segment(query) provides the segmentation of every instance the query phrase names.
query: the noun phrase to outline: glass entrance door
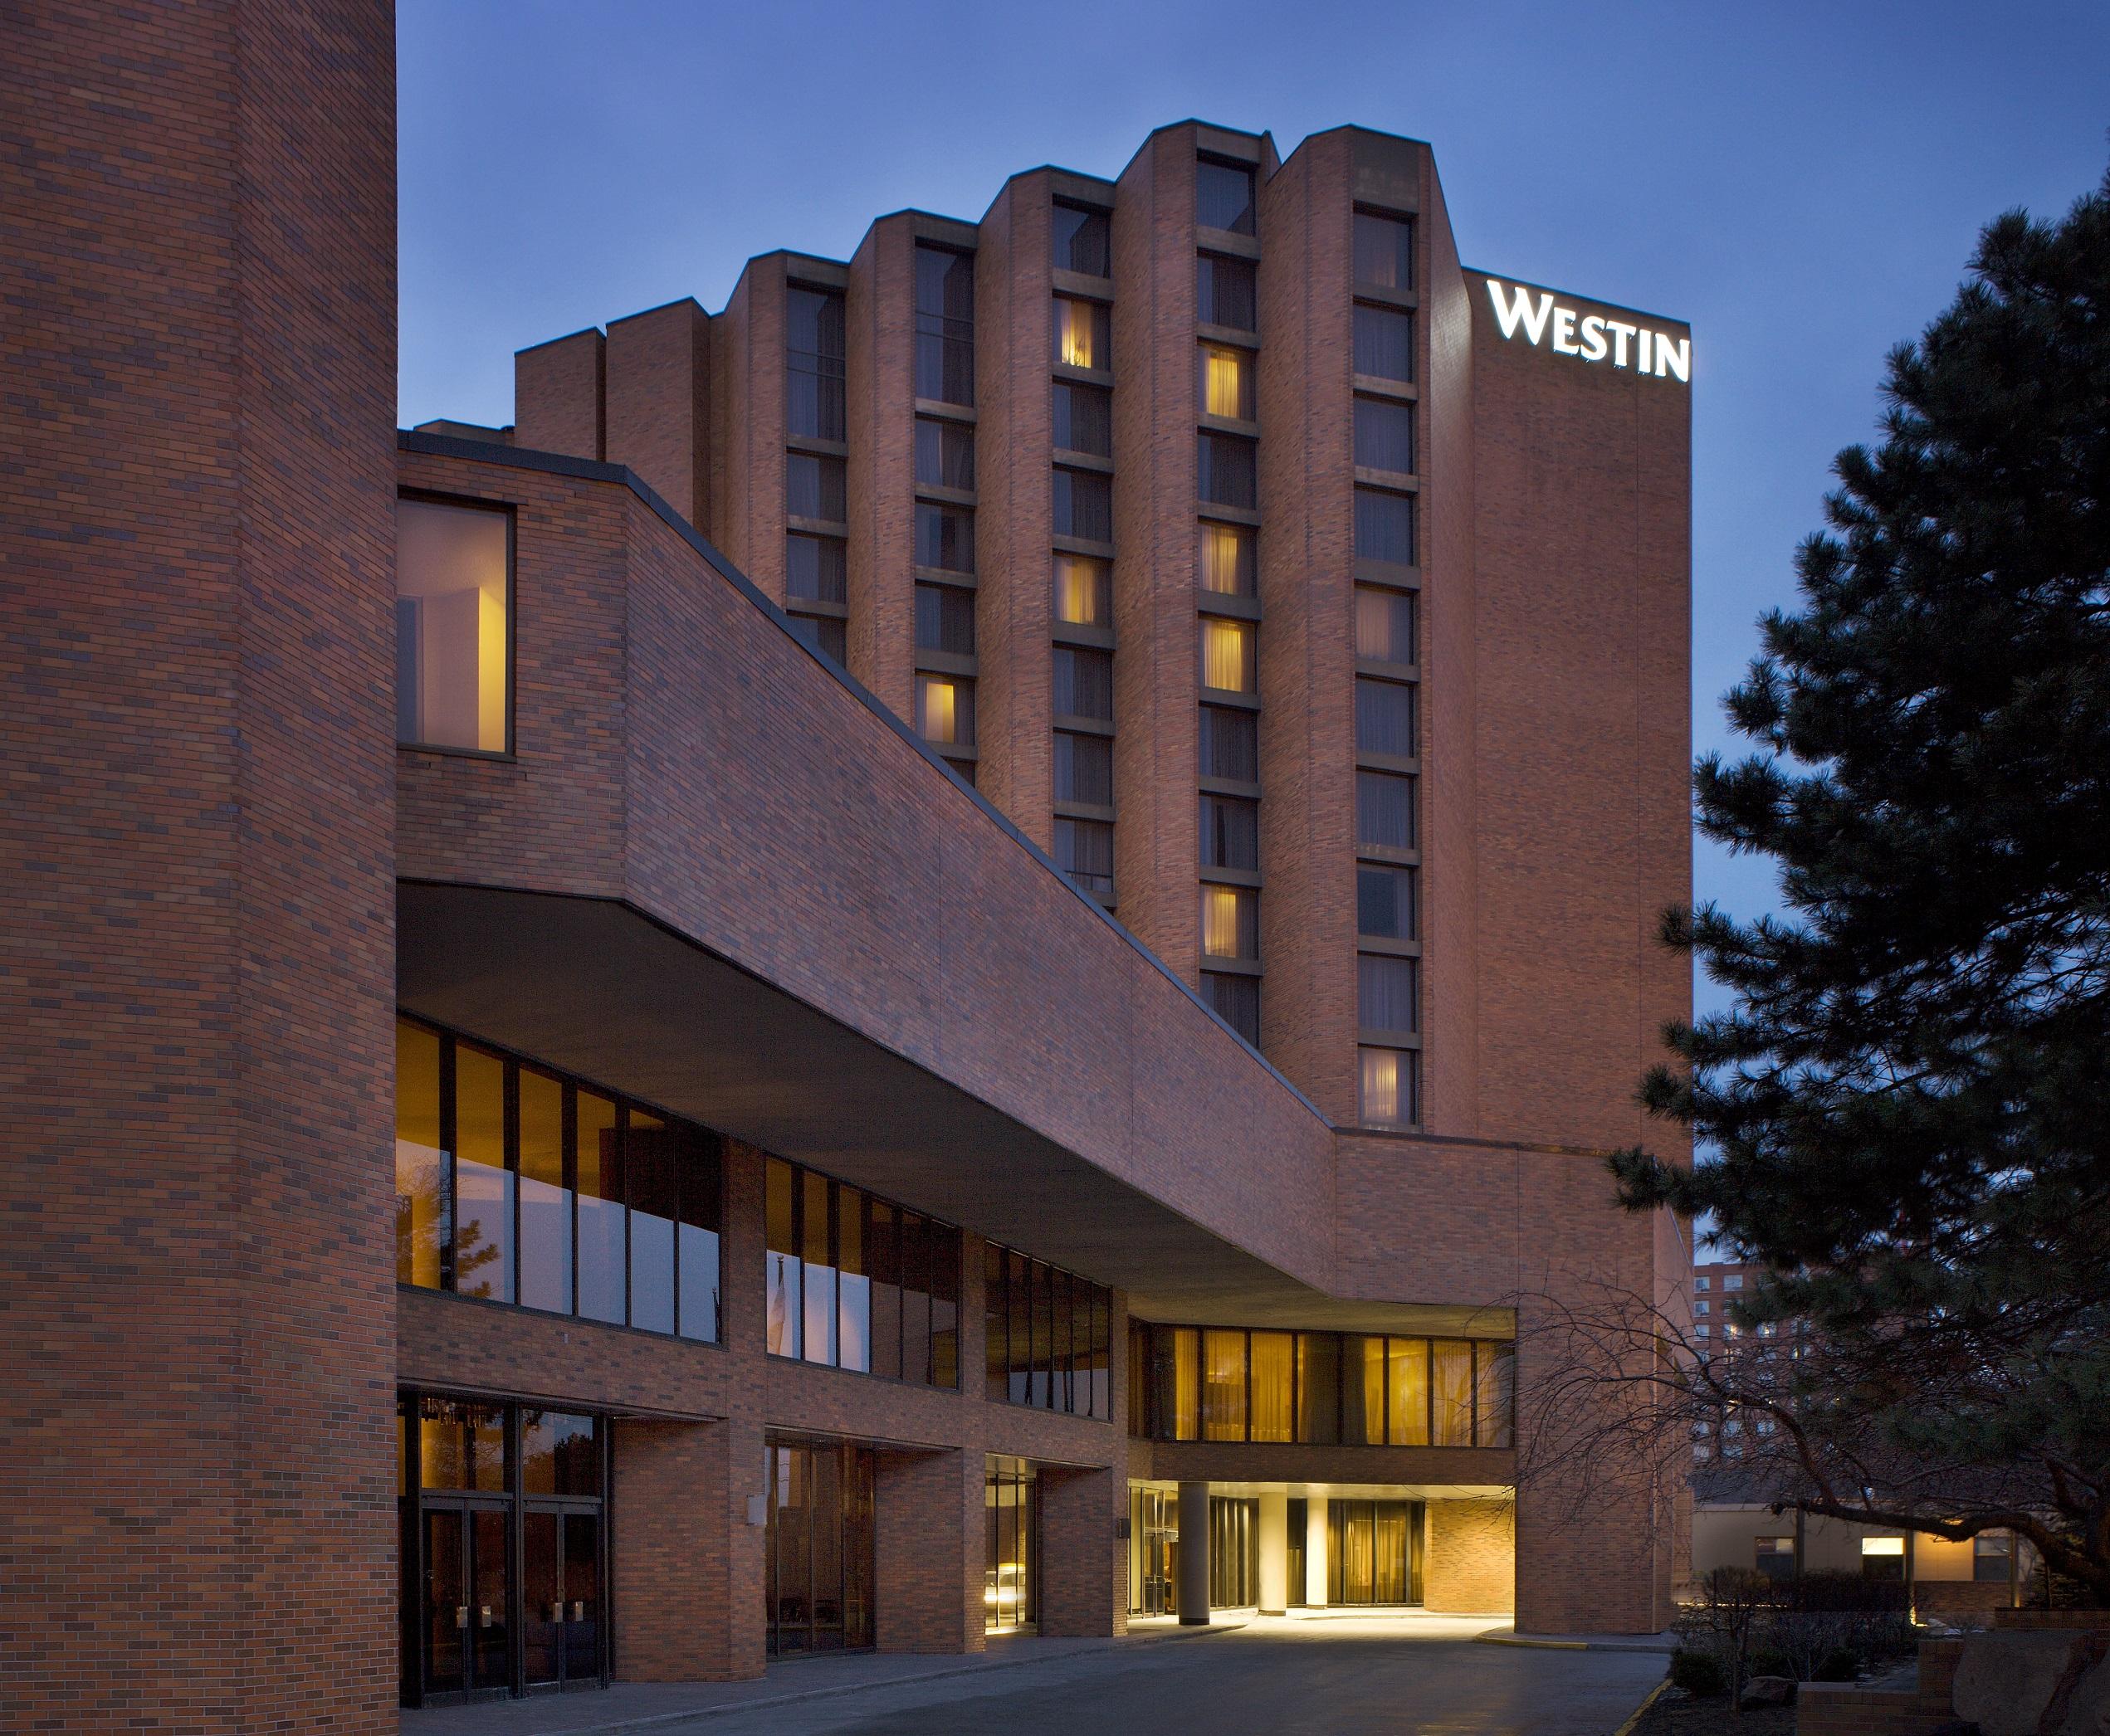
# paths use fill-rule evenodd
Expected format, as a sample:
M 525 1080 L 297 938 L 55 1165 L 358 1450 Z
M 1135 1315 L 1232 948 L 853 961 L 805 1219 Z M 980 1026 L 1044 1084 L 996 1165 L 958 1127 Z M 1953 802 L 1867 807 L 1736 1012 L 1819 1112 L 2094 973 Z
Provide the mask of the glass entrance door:
M 601 1517 L 598 1508 L 530 1502 L 523 1514 L 522 1625 L 525 1686 L 531 1692 L 602 1685 L 603 1653 L 600 1618 Z
M 427 1695 L 471 1697 L 509 1694 L 512 1687 L 509 1582 L 509 1509 L 504 1503 L 428 1500 L 422 1505 L 421 1521 L 424 1569 L 421 1625 L 424 1638 L 424 1688 Z

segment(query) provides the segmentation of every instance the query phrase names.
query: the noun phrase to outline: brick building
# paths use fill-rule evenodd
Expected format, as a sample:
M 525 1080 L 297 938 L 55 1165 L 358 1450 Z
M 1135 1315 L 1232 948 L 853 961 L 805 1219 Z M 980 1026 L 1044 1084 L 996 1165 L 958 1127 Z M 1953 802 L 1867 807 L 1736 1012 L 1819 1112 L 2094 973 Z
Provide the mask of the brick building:
M 1517 1477 L 1514 1417 L 1534 1297 L 1609 1278 L 1661 1295 L 1685 1280 L 1674 1226 L 1615 1210 L 1600 1153 L 1647 1137 L 1633 1086 L 1688 990 L 1654 918 L 1687 892 L 1689 340 L 1682 324 L 1462 266 L 1427 146 L 1353 128 L 1298 146 L 1189 122 L 1155 133 L 1116 181 L 1044 168 L 1013 178 L 982 218 L 882 217 L 847 262 L 765 254 L 716 315 L 681 301 L 523 352 L 512 428 L 393 430 L 393 44 L 383 4 L 259 0 L 123 18 L 55 2 L 27 9 L 3 124 L 27 192 L 0 217 L 17 272 L 6 442 L 6 868 L 17 913 L 1 979 L 21 1153 L 8 1174 L 6 1540 L 13 1627 L 0 1684 L 32 1721 L 201 1729 L 390 1728 L 396 1701 L 755 1673 L 771 1653 L 840 1647 L 974 1651 L 995 1631 L 1119 1633 L 1132 1615 L 1336 1603 L 1504 1612 L 1534 1631 L 1660 1628 L 1676 1555 L 1675 1491 L 1636 1486 L 1587 1510 Z

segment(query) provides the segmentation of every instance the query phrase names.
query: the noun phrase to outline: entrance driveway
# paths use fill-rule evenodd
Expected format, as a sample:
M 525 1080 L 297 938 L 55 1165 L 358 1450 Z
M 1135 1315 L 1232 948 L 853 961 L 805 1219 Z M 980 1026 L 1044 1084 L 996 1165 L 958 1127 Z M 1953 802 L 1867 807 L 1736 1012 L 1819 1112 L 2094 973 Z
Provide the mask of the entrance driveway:
M 1662 1652 L 1552 1650 L 1474 1642 L 1494 1620 L 1414 1617 L 1252 1621 L 1219 1630 L 1143 1635 L 1122 1641 L 1009 1641 L 993 1643 L 989 1661 L 891 1656 L 830 1658 L 774 1665 L 765 1682 L 684 1689 L 635 1687 L 547 1700 L 403 1714 L 404 1736 L 527 1736 L 530 1732 L 648 1729 L 651 1736 L 1179 1736 L 1179 1733 L 1400 1733 L 1417 1736 L 1611 1736 L 1664 1672 Z M 682 1717 L 679 1708 L 707 1695 L 708 1714 Z

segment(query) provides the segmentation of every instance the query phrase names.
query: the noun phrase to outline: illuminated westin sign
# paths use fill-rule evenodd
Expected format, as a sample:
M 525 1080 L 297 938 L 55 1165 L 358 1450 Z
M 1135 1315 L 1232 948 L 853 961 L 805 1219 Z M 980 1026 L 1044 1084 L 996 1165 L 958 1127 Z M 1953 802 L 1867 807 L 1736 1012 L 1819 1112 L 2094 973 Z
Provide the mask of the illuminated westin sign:
M 1553 294 L 1489 279 L 1486 281 L 1497 321 L 1506 340 L 1521 333 L 1533 347 L 1547 339 L 1553 351 L 1595 363 L 1609 359 L 1614 367 L 1690 383 L 1690 340 L 1596 315 L 1582 315 L 1574 308 L 1556 305 Z

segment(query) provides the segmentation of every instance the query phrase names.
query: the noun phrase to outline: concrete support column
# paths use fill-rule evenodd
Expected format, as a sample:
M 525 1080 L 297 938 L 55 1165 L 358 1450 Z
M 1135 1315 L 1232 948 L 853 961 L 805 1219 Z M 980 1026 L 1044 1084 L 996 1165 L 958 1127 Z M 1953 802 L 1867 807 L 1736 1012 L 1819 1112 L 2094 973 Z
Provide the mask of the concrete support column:
M 1328 1500 L 1324 1495 L 1315 1494 L 1307 1496 L 1305 1564 L 1306 1576 L 1305 1604 L 1316 1609 L 1326 1607 L 1329 1572 L 1328 1556 Z
M 1261 1614 L 1279 1615 L 1286 1613 L 1288 1602 L 1287 1521 L 1287 1494 L 1286 1490 L 1263 1492 L 1258 1498 L 1258 1608 Z
M 1176 1592 L 1180 1625 L 1207 1625 L 1209 1620 L 1209 1494 L 1207 1482 L 1182 1482 L 1178 1485 L 1177 1508 L 1180 1550 Z

